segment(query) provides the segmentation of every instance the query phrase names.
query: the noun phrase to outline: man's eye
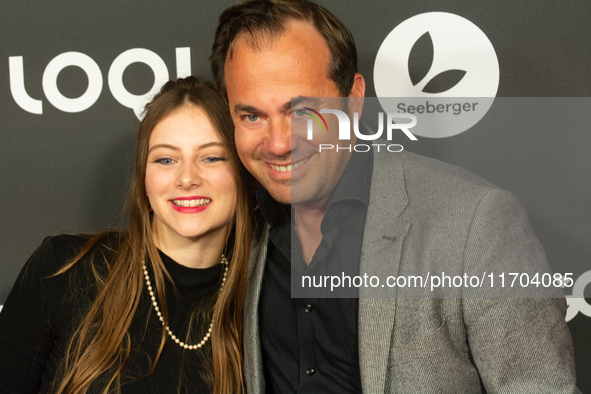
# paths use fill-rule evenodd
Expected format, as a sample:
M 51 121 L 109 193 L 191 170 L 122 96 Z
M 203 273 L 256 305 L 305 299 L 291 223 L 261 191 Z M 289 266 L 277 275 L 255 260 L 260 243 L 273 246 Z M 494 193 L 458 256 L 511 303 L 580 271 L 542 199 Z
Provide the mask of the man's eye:
M 293 111 L 296 116 L 301 117 L 307 114 L 306 110 L 304 109 L 298 109 Z
M 246 120 L 250 122 L 257 122 L 255 121 L 259 120 L 259 116 L 258 115 L 254 115 L 250 114 L 252 115 L 246 115 Z

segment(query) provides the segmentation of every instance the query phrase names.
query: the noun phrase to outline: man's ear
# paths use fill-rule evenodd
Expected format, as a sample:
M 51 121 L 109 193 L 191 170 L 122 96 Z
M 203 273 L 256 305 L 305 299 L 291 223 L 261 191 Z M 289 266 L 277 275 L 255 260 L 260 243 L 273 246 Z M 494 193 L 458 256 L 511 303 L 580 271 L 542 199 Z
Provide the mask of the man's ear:
M 352 112 L 358 112 L 360 118 L 362 114 L 365 92 L 365 81 L 362 75 L 357 72 L 354 77 L 354 82 L 351 90 L 349 96 L 349 107 Z

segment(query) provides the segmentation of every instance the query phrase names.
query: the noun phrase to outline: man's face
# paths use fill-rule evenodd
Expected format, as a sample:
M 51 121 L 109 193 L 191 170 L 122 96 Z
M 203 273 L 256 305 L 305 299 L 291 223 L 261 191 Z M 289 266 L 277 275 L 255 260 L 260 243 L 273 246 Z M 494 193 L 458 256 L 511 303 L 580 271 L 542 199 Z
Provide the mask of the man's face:
M 319 140 L 307 141 L 305 134 L 291 134 L 291 115 L 303 106 L 314 105 L 307 101 L 291 108 L 291 97 L 339 97 L 339 91 L 334 81 L 328 78 L 327 73 L 330 55 L 326 42 L 311 25 L 301 22 L 291 22 L 281 36 L 274 39 L 260 40 L 258 49 L 252 49 L 249 35 L 241 35 L 234 41 L 232 59 L 225 62 L 225 75 L 229 105 L 235 126 L 236 146 L 243 163 L 275 200 L 285 204 L 326 204 L 350 159 L 348 152 L 318 151 Z M 352 95 L 363 96 L 364 92 L 363 78 L 357 73 Z M 323 136 L 322 143 L 338 143 L 337 126 L 328 129 L 336 132 Z M 292 183 L 298 186 L 292 190 Z

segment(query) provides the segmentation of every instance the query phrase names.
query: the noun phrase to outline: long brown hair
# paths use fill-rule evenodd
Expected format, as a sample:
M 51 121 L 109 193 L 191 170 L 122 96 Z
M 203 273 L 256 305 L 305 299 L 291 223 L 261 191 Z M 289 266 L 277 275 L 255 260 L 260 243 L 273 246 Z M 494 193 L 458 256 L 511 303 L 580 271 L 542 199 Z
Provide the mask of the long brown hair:
M 226 282 L 213 307 L 212 317 L 214 322 L 211 337 L 211 355 L 210 368 L 213 372 L 213 390 L 215 394 L 244 392 L 242 369 L 242 311 L 250 244 L 252 178 L 240 162 L 234 146 L 234 128 L 227 105 L 213 88 L 212 84 L 200 81 L 194 77 L 167 82 L 145 109 L 145 116 L 140 124 L 138 146 L 134 172 L 128 198 L 130 220 L 129 231 L 120 233 L 106 232 L 94 236 L 70 263 L 62 268 L 56 275 L 66 272 L 84 257 L 88 255 L 98 290 L 96 298 L 78 324 L 69 343 L 62 367 L 61 379 L 55 383 L 56 394 L 84 394 L 93 382 L 104 373 L 113 371 L 103 392 L 108 393 L 120 386 L 125 364 L 131 352 L 130 325 L 136 314 L 144 286 L 142 264 L 147 258 L 151 262 L 154 275 L 152 279 L 164 319 L 168 322 L 168 313 L 165 301 L 165 280 L 170 278 L 156 249 L 152 235 L 152 223 L 153 217 L 146 194 L 145 179 L 149 141 L 152 131 L 159 122 L 174 111 L 185 106 L 196 106 L 202 108 L 219 134 L 228 153 L 237 185 L 236 213 L 228 255 L 230 263 Z M 167 339 L 166 331 L 163 327 L 161 342 L 148 374 L 153 371 Z M 100 254 L 108 267 L 106 271 L 95 261 Z M 113 246 L 107 240 L 117 239 Z

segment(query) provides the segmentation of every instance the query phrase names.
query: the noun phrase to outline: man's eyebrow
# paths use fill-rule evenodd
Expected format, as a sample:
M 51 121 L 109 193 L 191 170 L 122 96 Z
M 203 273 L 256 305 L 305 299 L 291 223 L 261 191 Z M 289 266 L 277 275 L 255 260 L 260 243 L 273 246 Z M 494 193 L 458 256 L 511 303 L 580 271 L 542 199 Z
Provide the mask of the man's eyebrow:
M 308 101 L 313 101 L 313 99 L 309 97 L 299 96 L 297 97 L 293 97 L 289 102 L 285 103 L 282 109 L 285 111 L 289 111 L 294 107 L 298 106 L 299 104 L 304 103 Z
M 154 149 L 161 148 L 165 148 L 173 150 L 178 151 L 181 149 L 177 147 L 169 144 L 156 144 L 149 148 L 148 154 L 154 150 Z
M 290 104 L 289 102 L 290 108 L 288 109 L 291 109 L 291 107 L 294 107 L 304 102 L 311 100 L 312 99 L 308 97 L 298 96 L 300 97 L 295 97 L 291 99 Z
M 253 106 L 242 104 L 236 104 L 234 107 L 234 112 L 237 113 L 241 112 L 254 113 L 260 113 L 261 111 L 257 108 Z
M 298 96 L 300 97 L 295 97 L 291 100 L 289 109 L 291 109 L 291 107 L 296 107 L 299 105 L 303 104 L 313 108 L 319 106 L 320 100 L 318 97 L 310 97 Z
M 297 106 L 303 102 L 310 101 L 315 102 L 314 98 L 307 97 L 301 96 L 297 96 L 299 97 L 294 97 L 289 101 L 282 105 L 282 111 L 289 111 L 293 107 Z M 262 113 L 262 111 L 254 106 L 242 104 L 236 104 L 234 107 L 234 112 L 237 113 L 241 112 L 252 113 Z

